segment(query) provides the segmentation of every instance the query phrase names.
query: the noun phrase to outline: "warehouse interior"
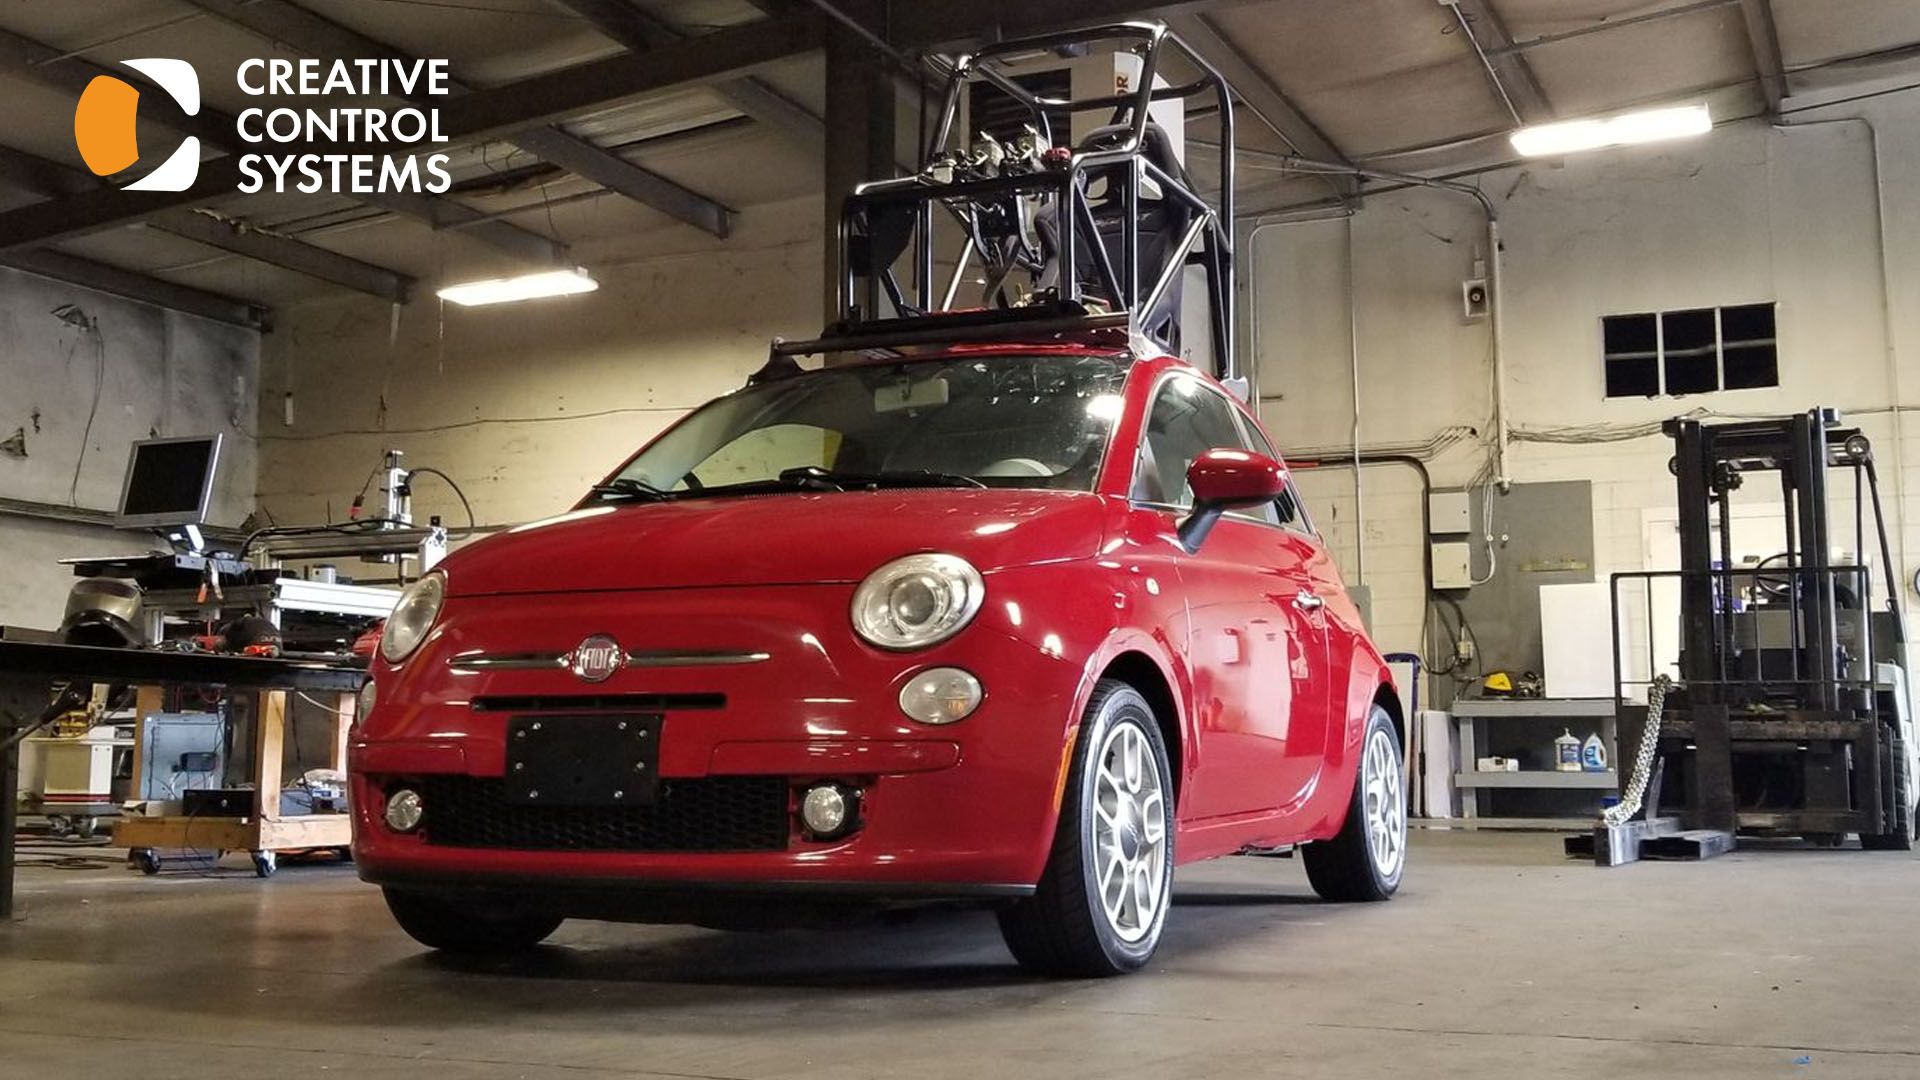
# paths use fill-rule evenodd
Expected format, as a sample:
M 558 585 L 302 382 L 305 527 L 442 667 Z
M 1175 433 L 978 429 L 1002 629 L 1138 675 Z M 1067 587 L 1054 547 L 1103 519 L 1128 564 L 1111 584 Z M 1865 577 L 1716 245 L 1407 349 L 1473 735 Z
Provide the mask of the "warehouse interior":
M 1908 1076 L 1920 1067 L 1909 939 L 1916 650 L 1903 629 L 1920 583 L 1920 306 L 1920 6 L 1900 0 L 974 0 L 20 0 L 0 10 L 0 553 L 0 737 L 8 737 L 8 920 L 0 925 L 0 1045 L 23 1076 L 252 1075 L 265 1067 L 369 1076 L 1082 1076 L 1140 1067 L 1225 1076 L 1497 1075 Z M 359 688 L 383 643 L 356 642 L 447 549 L 453 576 L 522 540 L 562 603 L 600 604 L 564 545 L 530 546 L 654 438 L 704 403 L 770 377 L 770 342 L 814 339 L 847 315 L 842 205 L 861 183 L 934 175 L 924 153 L 957 58 L 1007 40 L 1127 21 L 1165 27 L 1222 80 L 1232 108 L 1180 106 L 1180 164 L 1228 237 L 1230 345 L 1193 330 L 1170 348 L 1245 398 L 1390 673 L 1410 826 L 1404 883 L 1391 904 L 1319 904 L 1292 843 L 1180 866 L 1159 951 L 1131 977 L 1053 982 L 1016 967 L 982 909 L 753 932 L 573 919 L 531 952 L 479 958 L 425 950 L 393 924 L 344 811 L 315 824 L 346 792 Z M 339 640 L 341 664 L 310 658 L 274 607 L 271 654 L 301 683 L 247 682 L 241 648 L 201 642 L 96 671 L 92 715 L 74 671 L 35 661 L 75 624 L 77 585 L 142 559 L 252 550 L 317 597 L 353 583 L 314 625 Z M 438 154 L 444 190 L 340 182 L 249 193 L 236 160 L 376 141 L 328 135 L 251 139 L 251 108 L 323 108 L 412 97 L 449 136 L 395 156 Z M 219 437 L 195 531 L 127 519 L 136 443 Z M 446 93 L 270 92 L 274 62 L 444 63 Z M 1799 698 L 1741 714 L 1717 688 L 1765 682 L 1742 659 L 1787 653 L 1824 662 L 1828 708 L 1881 719 L 1827 723 Z M 147 588 L 148 646 L 256 585 L 175 560 L 172 603 Z M 180 818 L 183 788 L 274 801 L 288 840 L 225 843 L 214 801 Z M 104 171 L 86 139 L 102 79 L 131 82 L 124 165 Z M 554 270 L 588 291 L 470 307 L 442 289 Z M 1793 610 L 1790 648 L 1733 640 L 1764 594 Z M 176 190 L 137 187 L 185 138 L 197 140 L 198 177 Z M 1724 775 L 1742 737 L 1801 764 L 1762 776 Z M 643 567 L 715 541 L 690 519 L 679 538 L 626 550 Z M 861 518 L 821 519 L 814 543 L 867 551 Z M 1778 436 L 1819 455 L 1810 470 L 1732 440 Z M 189 101 L 136 61 L 160 56 L 199 74 Z M 1678 110 L 1699 128 L 1643 139 L 1624 122 Z M 1019 63 L 1112 64 L 1109 54 L 1045 47 Z M 1663 697 L 1693 682 L 1685 727 L 1660 731 Z M 1800 640 L 1821 596 L 1829 649 Z M 179 657 L 213 666 L 191 679 L 152 674 Z M 927 262 L 974 295 L 970 263 Z M 405 511 L 404 536 L 359 525 Z M 1593 142 L 1528 149 L 1536 132 Z M 79 761 L 78 796 L 53 787 Z

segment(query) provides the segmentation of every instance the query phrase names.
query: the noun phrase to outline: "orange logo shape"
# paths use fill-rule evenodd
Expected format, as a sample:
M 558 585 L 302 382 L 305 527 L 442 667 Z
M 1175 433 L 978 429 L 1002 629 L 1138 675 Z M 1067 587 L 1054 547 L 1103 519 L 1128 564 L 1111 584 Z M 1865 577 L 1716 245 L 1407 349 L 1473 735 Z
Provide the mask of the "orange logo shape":
M 74 114 L 74 134 L 77 148 L 90 171 L 99 176 L 110 176 L 135 165 L 140 156 L 136 129 L 140 91 L 127 82 L 108 74 L 93 77 L 82 93 Z M 124 65 L 150 78 L 166 92 L 187 116 L 197 115 L 200 105 L 199 83 L 194 69 L 185 61 L 161 58 L 124 60 Z M 200 139 L 188 136 L 161 165 L 143 177 L 124 186 L 126 190 L 182 191 L 189 189 L 198 174 Z
M 136 130 L 137 105 L 140 95 L 136 88 L 114 76 L 100 75 L 93 78 L 82 93 L 74 117 L 74 134 L 79 151 L 88 169 L 97 176 L 109 176 L 132 166 L 139 158 Z

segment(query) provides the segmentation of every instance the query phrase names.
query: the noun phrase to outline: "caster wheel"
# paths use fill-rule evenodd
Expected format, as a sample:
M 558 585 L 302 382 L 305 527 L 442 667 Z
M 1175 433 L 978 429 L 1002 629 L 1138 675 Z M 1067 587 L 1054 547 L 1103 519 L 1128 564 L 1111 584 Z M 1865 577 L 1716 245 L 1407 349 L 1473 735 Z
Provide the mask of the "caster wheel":
M 72 824 L 65 815 L 55 814 L 48 814 L 45 818 L 49 834 L 55 837 L 61 837 L 67 835 L 72 829 Z
M 98 832 L 98 820 L 91 817 L 76 819 L 73 829 L 74 834 L 81 839 L 92 839 Z
M 333 849 L 335 855 L 340 862 L 349 864 L 353 862 L 353 856 L 351 846 L 342 845 Z
M 263 879 L 272 877 L 277 869 L 277 855 L 271 851 L 251 852 L 251 859 L 256 876 Z
M 163 863 L 157 852 L 152 849 L 143 848 L 130 851 L 129 858 L 131 864 L 139 869 L 143 874 L 151 876 L 159 873 Z

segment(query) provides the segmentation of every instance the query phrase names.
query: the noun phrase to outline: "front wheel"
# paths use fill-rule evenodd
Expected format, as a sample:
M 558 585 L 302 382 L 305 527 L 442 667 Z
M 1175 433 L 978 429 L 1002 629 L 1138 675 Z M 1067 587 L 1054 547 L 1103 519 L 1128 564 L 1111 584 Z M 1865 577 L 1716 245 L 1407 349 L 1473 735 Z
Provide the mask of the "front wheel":
M 1051 855 L 1035 894 L 1000 912 L 1000 924 L 1007 946 L 1022 966 L 1050 975 L 1092 977 L 1122 974 L 1143 967 L 1158 946 L 1170 900 L 1173 862 L 1173 785 L 1164 742 L 1151 707 L 1136 689 L 1118 680 L 1098 683 L 1081 722 Z
M 1916 829 L 1916 815 L 1910 800 L 1914 778 L 1909 773 L 1904 743 L 1899 738 L 1889 739 L 1889 753 L 1892 765 L 1891 774 L 1894 805 L 1890 831 L 1880 834 L 1861 834 L 1860 838 L 1863 851 L 1910 851 L 1914 848 Z
M 432 894 L 386 887 L 383 892 L 390 911 L 402 929 L 416 941 L 431 948 L 454 953 L 485 954 L 508 953 L 532 948 L 549 936 L 564 920 L 559 916 L 491 910 L 466 905 Z
M 1332 839 L 1306 845 L 1302 855 L 1311 885 L 1323 899 L 1341 902 L 1383 901 L 1391 897 L 1398 888 L 1404 868 L 1407 836 L 1407 816 L 1401 744 L 1390 715 L 1379 705 L 1372 706 L 1362 744 L 1352 799 L 1341 831 Z

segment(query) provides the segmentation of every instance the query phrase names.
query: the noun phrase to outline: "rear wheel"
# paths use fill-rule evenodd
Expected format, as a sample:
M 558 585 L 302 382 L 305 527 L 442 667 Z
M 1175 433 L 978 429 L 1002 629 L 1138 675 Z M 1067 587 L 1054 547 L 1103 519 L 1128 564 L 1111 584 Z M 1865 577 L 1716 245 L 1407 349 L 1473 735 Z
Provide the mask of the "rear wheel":
M 436 895 L 386 887 L 383 891 L 390 911 L 403 930 L 416 941 L 431 948 L 451 952 L 477 954 L 513 952 L 531 948 L 547 938 L 564 921 L 560 916 L 482 909 Z
M 1099 682 L 1081 724 L 1052 852 L 1035 895 L 1001 911 L 1000 926 L 1009 949 L 1024 967 L 1052 975 L 1094 977 L 1122 974 L 1142 967 L 1157 948 L 1170 900 L 1173 859 L 1173 785 L 1163 738 L 1150 706 L 1134 688 L 1115 679 Z
M 1385 901 L 1397 890 L 1404 869 L 1407 834 L 1407 817 L 1401 744 L 1390 715 L 1377 704 L 1370 711 L 1352 798 L 1342 830 L 1332 839 L 1305 845 L 1302 856 L 1312 887 L 1323 899 L 1342 902 Z

